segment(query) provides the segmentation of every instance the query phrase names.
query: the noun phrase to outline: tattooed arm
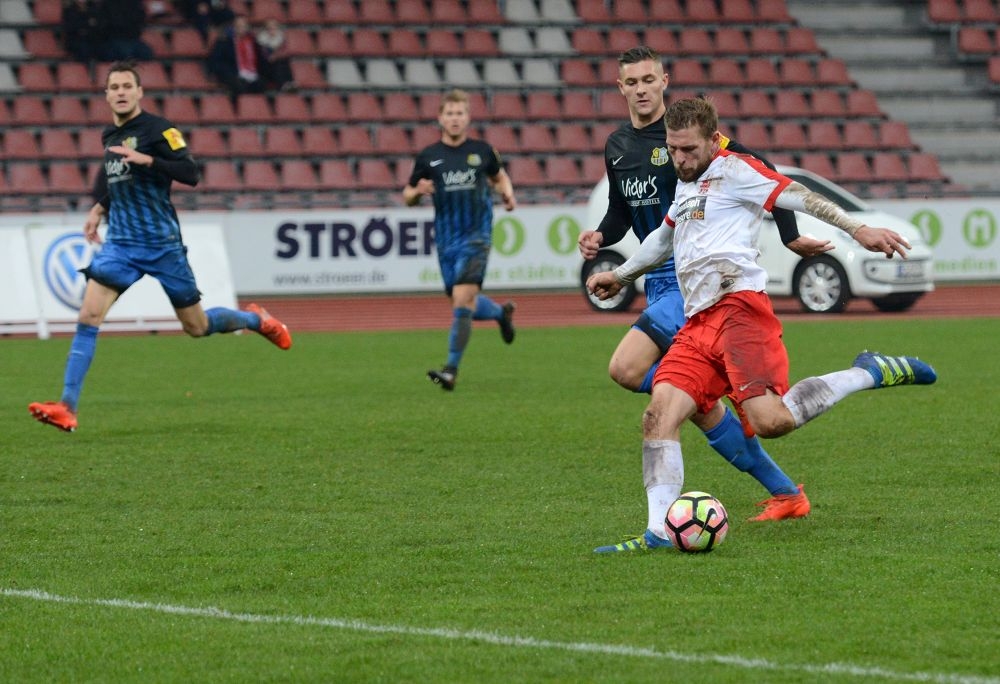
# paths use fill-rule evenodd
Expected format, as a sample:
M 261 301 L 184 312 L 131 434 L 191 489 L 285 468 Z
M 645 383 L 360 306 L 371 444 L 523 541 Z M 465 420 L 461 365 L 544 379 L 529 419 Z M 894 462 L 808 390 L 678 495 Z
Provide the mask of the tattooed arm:
M 851 216 L 838 205 L 820 194 L 809 190 L 803 185 L 797 182 L 792 182 L 776 198 L 775 205 L 787 209 L 804 212 L 841 229 L 870 251 L 885 253 L 890 259 L 897 252 L 902 258 L 906 258 L 906 252 L 911 246 L 901 235 L 889 229 L 871 227 Z

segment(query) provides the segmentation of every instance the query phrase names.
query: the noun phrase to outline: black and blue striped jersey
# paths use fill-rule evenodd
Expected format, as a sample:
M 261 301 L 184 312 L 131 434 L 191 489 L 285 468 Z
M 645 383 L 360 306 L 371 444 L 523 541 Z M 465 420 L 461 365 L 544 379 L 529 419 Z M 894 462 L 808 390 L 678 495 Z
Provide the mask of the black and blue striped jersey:
M 501 171 L 502 163 L 499 154 L 492 146 L 481 140 L 467 139 L 457 147 L 438 142 L 425 148 L 417 155 L 415 165 L 408 184 L 415 187 L 420 179 L 431 179 L 434 184 L 433 202 L 435 210 L 435 243 L 439 252 L 443 253 L 475 244 L 490 245 L 492 240 L 493 208 L 490 179 Z
M 120 126 L 111 125 L 102 132 L 102 143 L 105 150 L 104 159 L 95 184 L 95 199 L 106 207 L 108 228 L 106 239 L 123 244 L 138 244 L 151 246 L 182 243 L 178 218 L 170 197 L 171 185 L 173 178 L 193 185 L 197 183 L 198 171 L 181 132 L 164 118 L 143 111 Z M 107 148 L 121 145 L 155 157 L 151 167 L 128 164 L 120 155 L 110 152 Z

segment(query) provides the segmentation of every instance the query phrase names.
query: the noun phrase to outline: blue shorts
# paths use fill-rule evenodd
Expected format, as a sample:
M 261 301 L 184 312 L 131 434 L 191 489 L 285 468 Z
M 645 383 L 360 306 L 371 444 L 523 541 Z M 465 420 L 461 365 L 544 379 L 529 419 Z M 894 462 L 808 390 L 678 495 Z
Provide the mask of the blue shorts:
M 647 307 L 632 326 L 643 332 L 655 342 L 663 354 L 670 346 L 674 336 L 686 322 L 683 297 L 675 280 L 666 278 L 645 279 L 645 292 L 647 300 Z
M 439 263 L 445 286 L 446 293 L 450 296 L 455 285 L 464 284 L 476 284 L 481 287 L 485 276 L 491 245 L 481 243 L 472 243 L 445 253 L 439 252 Z
M 179 244 L 151 247 L 123 245 L 107 241 L 95 255 L 90 265 L 80 271 L 87 277 L 122 294 L 144 275 L 150 275 L 159 281 L 174 308 L 183 308 L 199 303 L 201 296 L 186 255 L 187 248 Z

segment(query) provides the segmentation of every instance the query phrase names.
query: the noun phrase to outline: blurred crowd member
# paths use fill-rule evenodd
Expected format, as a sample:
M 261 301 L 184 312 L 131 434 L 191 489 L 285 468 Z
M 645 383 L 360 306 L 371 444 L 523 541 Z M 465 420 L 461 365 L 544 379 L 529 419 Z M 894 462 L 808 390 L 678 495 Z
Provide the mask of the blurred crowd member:
M 284 91 L 294 89 L 295 85 L 290 65 L 290 58 L 288 52 L 287 38 L 284 30 L 277 20 L 269 19 L 257 34 L 257 40 L 264 50 L 264 54 L 266 62 L 265 79 L 270 87 Z
M 64 0 L 62 8 L 61 21 L 61 37 L 64 48 L 74 60 L 87 63 L 97 59 L 97 47 L 99 40 L 98 17 L 93 3 L 89 0 Z
M 146 26 L 146 11 L 143 3 L 132 0 L 98 0 L 95 4 L 100 39 L 98 44 L 97 59 L 109 62 L 129 59 L 140 60 L 150 60 L 153 56 L 153 50 L 140 38 Z
M 266 60 L 263 47 L 259 44 L 246 17 L 237 16 L 232 25 L 222 31 L 212 45 L 207 62 L 207 71 L 234 97 L 243 93 L 259 93 L 265 90 Z
M 189 23 L 199 31 L 203 38 L 207 41 L 212 29 L 228 25 L 235 20 L 236 14 L 229 5 L 228 0 L 175 0 L 174 5 L 175 9 L 181 13 Z

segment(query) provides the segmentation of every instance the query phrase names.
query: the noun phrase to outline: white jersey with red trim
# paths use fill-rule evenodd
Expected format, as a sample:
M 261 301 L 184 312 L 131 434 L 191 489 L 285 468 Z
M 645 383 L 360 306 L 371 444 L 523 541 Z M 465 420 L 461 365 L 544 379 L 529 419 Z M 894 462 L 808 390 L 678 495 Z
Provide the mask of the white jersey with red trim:
M 690 317 L 718 302 L 726 294 L 742 290 L 764 291 L 767 281 L 767 272 L 756 263 L 759 256 L 758 238 L 765 212 L 772 209 L 777 195 L 792 182 L 789 178 L 769 169 L 753 157 L 720 150 L 704 173 L 695 182 L 678 182 L 674 200 L 664 221 L 674 228 L 673 246 L 676 272 L 685 303 L 685 316 Z

